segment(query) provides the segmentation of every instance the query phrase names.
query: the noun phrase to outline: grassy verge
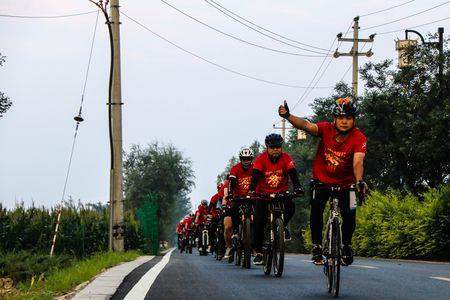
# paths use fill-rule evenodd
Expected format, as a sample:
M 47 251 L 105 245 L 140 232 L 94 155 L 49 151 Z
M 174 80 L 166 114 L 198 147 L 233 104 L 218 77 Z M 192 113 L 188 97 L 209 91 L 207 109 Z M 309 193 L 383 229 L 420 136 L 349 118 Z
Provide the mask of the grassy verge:
M 6 299 L 51 299 L 55 296 L 66 293 L 78 285 L 90 279 L 104 270 L 124 262 L 136 259 L 141 254 L 135 250 L 122 253 L 98 253 L 87 259 L 74 262 L 70 267 L 60 270 L 55 271 L 48 275 L 45 281 L 41 281 L 35 284 L 31 285 L 31 283 L 17 285 L 18 291 L 16 294 L 6 297 Z

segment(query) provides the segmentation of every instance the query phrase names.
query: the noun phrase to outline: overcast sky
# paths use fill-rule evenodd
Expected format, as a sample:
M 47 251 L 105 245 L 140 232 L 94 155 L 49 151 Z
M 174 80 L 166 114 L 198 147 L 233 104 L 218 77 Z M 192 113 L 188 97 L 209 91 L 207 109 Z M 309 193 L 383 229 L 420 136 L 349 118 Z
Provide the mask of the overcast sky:
M 174 145 L 192 160 L 196 178 L 196 186 L 190 196 L 195 206 L 203 198 L 210 198 L 215 191 L 216 175 L 224 169 L 229 158 L 255 139 L 262 141 L 265 135 L 273 131 L 272 124 L 280 121 L 275 110 L 284 98 L 292 105 L 300 99 L 303 89 L 270 84 L 246 78 L 223 70 L 182 51 L 121 15 L 123 126 L 123 145 L 126 152 L 132 144 L 144 145 L 156 140 Z M 11 209 L 17 201 L 49 206 L 60 203 L 75 126 L 73 118 L 78 112 L 97 13 L 74 17 L 53 19 L 12 18 L 0 16 L 0 52 L 8 57 L 5 65 L 0 68 L 0 90 L 10 97 L 14 105 L 0 121 L 0 202 Z M 278 83 L 297 86 L 308 86 L 324 57 L 304 57 L 280 52 L 315 55 L 262 36 L 231 19 L 202 0 L 164 0 L 179 9 L 217 29 L 252 43 L 280 51 L 274 52 L 246 44 L 221 34 L 196 22 L 158 0 L 120 1 L 123 12 L 172 42 L 210 61 L 240 73 Z M 215 0 L 227 9 L 265 28 L 289 38 L 320 48 L 328 49 L 339 32 L 346 32 L 353 18 L 409 2 L 399 7 L 363 17 L 360 21 L 361 37 L 366 39 L 369 34 L 399 30 L 450 17 L 450 3 L 397 22 L 367 30 L 365 28 L 397 20 L 449 1 L 435 0 L 320 1 L 278 0 Z M 66 195 L 85 202 L 107 202 L 109 195 L 109 144 L 107 126 L 107 99 L 109 56 L 109 43 L 104 18 L 100 16 L 83 107 L 84 122 L 80 126 Z M 52 0 L 0 0 L 0 15 L 49 16 L 95 11 L 96 7 L 87 0 L 72 1 Z M 403 31 L 376 35 L 372 58 L 361 57 L 359 64 L 397 58 L 394 39 L 405 36 Z M 351 82 L 351 72 L 344 74 L 351 64 L 351 57 L 334 58 L 317 86 L 332 86 L 344 76 L 344 81 Z M 330 95 L 330 89 L 316 89 L 295 109 L 294 114 L 309 115 L 311 111 L 308 105 L 315 97 Z M 423 33 L 436 32 L 439 26 L 445 27 L 448 36 L 449 19 L 415 29 Z M 350 43 L 343 43 L 339 51 L 349 51 Z M 285 40 L 296 46 L 324 52 Z

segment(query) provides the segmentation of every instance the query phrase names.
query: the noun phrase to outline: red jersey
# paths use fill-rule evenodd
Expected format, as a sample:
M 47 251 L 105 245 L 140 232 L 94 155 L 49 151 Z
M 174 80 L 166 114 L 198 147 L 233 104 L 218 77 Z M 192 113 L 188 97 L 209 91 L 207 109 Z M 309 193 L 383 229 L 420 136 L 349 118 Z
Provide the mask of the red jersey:
M 284 152 L 282 152 L 278 160 L 274 164 L 270 160 L 267 151 L 266 151 L 259 155 L 256 159 L 253 165 L 253 169 L 258 170 L 262 172 L 262 177 L 257 184 L 256 188 L 256 192 L 259 193 L 269 194 L 272 193 L 284 192 L 288 190 L 288 170 L 295 169 L 295 165 L 290 155 Z
M 219 197 L 223 198 L 224 196 L 224 192 L 226 188 L 227 190 L 229 186 L 229 182 L 227 179 L 227 182 L 226 180 L 220 189 L 218 193 Z
M 199 205 L 197 210 L 195 214 L 196 215 L 198 214 L 199 216 L 197 220 L 197 225 L 199 225 L 205 222 L 207 218 L 208 211 L 208 207 L 206 206 Z
M 191 229 L 192 225 L 194 221 L 194 218 L 192 217 L 185 217 L 187 218 L 183 219 L 182 223 L 184 227 L 185 231 L 189 229 Z
M 178 223 L 176 231 L 177 234 L 181 234 L 183 230 L 183 220 L 182 220 Z
M 349 132 L 347 138 L 342 142 L 337 142 L 335 139 L 335 131 L 334 124 L 329 122 L 321 122 L 317 124 L 318 128 L 318 132 L 317 136 L 322 138 L 318 147 L 313 166 L 313 178 L 325 184 L 343 187 L 347 187 L 354 183 L 353 162 L 353 157 L 356 152 L 366 153 L 367 140 L 364 134 L 357 128 L 355 128 Z
M 212 207 L 210 212 L 213 218 L 214 217 L 218 216 L 217 204 L 220 198 L 221 197 L 217 194 L 216 194 L 212 196 L 210 200 L 210 204 L 212 204 Z
M 235 165 L 230 169 L 230 178 L 232 177 L 236 178 L 236 186 L 235 184 L 234 189 L 232 192 L 233 196 L 238 197 L 245 197 L 247 194 L 250 185 L 253 169 L 253 165 L 250 165 L 248 169 L 244 169 L 241 163 L 239 163 Z

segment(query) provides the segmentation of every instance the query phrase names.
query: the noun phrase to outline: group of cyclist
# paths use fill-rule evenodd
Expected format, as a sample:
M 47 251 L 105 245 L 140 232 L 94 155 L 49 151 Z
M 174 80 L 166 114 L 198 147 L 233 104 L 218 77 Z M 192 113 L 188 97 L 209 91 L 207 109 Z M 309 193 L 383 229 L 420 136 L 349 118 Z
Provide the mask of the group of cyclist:
M 293 197 L 304 196 L 304 191 L 300 183 L 297 171 L 292 157 L 282 150 L 283 138 L 278 134 L 272 133 L 265 137 L 265 151 L 255 158 L 251 148 L 242 148 L 239 154 L 239 163 L 231 167 L 227 181 L 218 185 L 216 194 L 212 196 L 210 202 L 202 200 L 195 213 L 188 216 L 180 222 L 177 228 L 179 240 L 184 238 L 190 233 L 195 234 L 198 240 L 199 251 L 211 251 L 214 243 L 217 226 L 223 224 L 223 239 L 225 243 L 224 259 L 232 255 L 232 239 L 238 234 L 237 229 L 240 221 L 239 208 L 244 198 L 256 199 L 253 203 L 253 264 L 258 265 L 264 264 L 263 257 L 264 230 L 267 220 L 269 202 L 255 196 L 258 195 L 278 194 L 288 192 L 290 178 L 293 188 Z M 323 258 L 322 247 L 323 214 L 333 186 L 343 189 L 338 193 L 342 224 L 342 265 L 350 265 L 353 261 L 353 254 L 351 243 L 356 224 L 356 193 L 363 194 L 367 192 L 367 186 L 363 179 L 363 162 L 366 152 L 367 141 L 365 136 L 356 126 L 357 106 L 350 98 L 338 98 L 332 108 L 333 122 L 321 122 L 315 123 L 291 114 L 286 101 L 278 109 L 278 114 L 292 124 L 295 128 L 300 129 L 320 139 L 313 165 L 310 193 L 311 212 L 310 217 L 310 226 L 313 246 L 312 253 L 312 261 L 316 264 L 321 264 Z M 284 213 L 284 238 L 286 242 L 292 238 L 287 226 L 295 212 L 295 205 L 290 196 L 283 199 Z M 205 223 L 209 224 L 210 241 L 207 249 L 202 249 L 201 237 L 198 228 Z M 354 186 L 357 192 L 349 190 L 349 186 Z

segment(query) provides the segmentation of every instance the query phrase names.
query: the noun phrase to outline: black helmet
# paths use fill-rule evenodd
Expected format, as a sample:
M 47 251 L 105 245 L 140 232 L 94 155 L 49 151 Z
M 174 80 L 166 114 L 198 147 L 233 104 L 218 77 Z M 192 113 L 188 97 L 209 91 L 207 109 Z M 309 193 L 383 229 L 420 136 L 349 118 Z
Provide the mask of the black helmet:
M 355 117 L 358 111 L 358 109 L 354 102 L 350 99 L 348 98 L 338 98 L 334 104 L 332 110 L 333 116 L 351 116 Z
M 283 139 L 281 135 L 279 134 L 273 133 L 266 136 L 265 141 L 266 146 L 271 147 L 277 146 L 280 147 L 283 143 Z
M 208 201 L 206 200 L 201 200 L 201 205 L 206 206 L 208 205 Z

